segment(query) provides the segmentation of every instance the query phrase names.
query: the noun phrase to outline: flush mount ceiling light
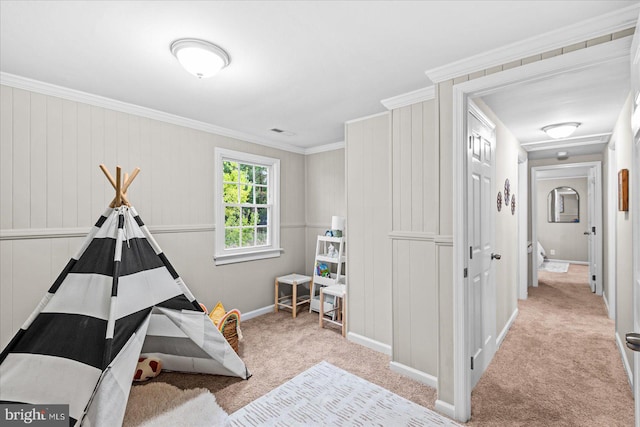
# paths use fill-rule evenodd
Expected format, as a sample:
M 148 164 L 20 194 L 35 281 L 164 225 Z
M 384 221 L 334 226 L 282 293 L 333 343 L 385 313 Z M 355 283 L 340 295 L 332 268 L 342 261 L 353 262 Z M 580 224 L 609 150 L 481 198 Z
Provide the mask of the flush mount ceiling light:
M 541 130 L 545 132 L 550 137 L 555 139 L 566 138 L 570 136 L 581 124 L 577 122 L 569 122 L 563 123 L 549 125 L 542 128 Z
M 214 44 L 203 40 L 195 39 L 180 39 L 173 42 L 170 47 L 171 52 L 188 72 L 200 78 L 205 78 L 213 76 L 222 69 L 229 65 L 230 59 L 226 51 Z

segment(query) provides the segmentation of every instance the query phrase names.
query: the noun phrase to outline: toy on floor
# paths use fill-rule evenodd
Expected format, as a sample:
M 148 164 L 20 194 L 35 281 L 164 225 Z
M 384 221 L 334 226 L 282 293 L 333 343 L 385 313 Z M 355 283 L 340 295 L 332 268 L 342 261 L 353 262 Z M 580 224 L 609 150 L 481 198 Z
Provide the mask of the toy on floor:
M 148 380 L 155 377 L 159 375 L 162 369 L 162 364 L 160 359 L 152 357 L 139 357 L 136 371 L 134 375 L 133 381 L 139 382 Z
M 236 353 L 238 352 L 238 341 L 243 340 L 242 332 L 240 328 L 240 313 L 238 309 L 233 309 L 227 312 L 221 302 L 218 302 L 209 314 L 211 320 L 229 343 Z

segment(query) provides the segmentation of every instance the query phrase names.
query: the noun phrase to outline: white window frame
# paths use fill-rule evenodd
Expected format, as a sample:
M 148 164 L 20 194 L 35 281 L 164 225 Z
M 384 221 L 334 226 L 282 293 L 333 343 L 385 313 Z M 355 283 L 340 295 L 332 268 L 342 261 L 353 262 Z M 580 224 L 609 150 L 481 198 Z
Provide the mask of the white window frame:
M 280 159 L 220 148 L 215 148 L 215 251 L 214 260 L 216 265 L 222 265 L 278 257 L 283 250 L 280 246 Z M 270 239 L 270 244 L 262 247 L 237 248 L 225 249 L 225 214 L 223 200 L 223 161 L 230 161 L 263 166 L 269 168 L 268 192 L 268 201 L 271 206 L 271 213 L 269 217 L 268 232 Z

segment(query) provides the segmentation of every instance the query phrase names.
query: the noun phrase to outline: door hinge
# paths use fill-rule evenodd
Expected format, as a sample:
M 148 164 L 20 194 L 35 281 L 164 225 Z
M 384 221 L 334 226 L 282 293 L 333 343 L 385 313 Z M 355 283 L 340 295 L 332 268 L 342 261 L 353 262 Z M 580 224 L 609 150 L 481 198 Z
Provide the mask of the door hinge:
M 594 236 L 596 233 L 596 227 L 594 226 L 592 226 L 592 232 Z
M 466 268 L 465 267 L 463 272 L 464 276 L 462 277 L 467 278 L 468 276 L 468 269 Z
M 469 255 L 470 259 L 473 259 L 473 248 L 471 245 L 469 248 Z
M 471 370 L 474 370 L 474 358 L 472 355 L 471 360 Z

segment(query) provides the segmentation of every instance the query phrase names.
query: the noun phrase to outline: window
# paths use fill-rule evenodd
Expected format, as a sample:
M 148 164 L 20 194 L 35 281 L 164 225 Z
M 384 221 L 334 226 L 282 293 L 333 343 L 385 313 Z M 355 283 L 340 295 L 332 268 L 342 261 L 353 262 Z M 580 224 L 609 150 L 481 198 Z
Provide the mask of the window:
M 279 245 L 279 160 L 251 154 L 217 148 L 215 152 L 216 160 L 216 242 L 215 261 L 217 265 L 275 257 L 279 256 L 281 252 Z

